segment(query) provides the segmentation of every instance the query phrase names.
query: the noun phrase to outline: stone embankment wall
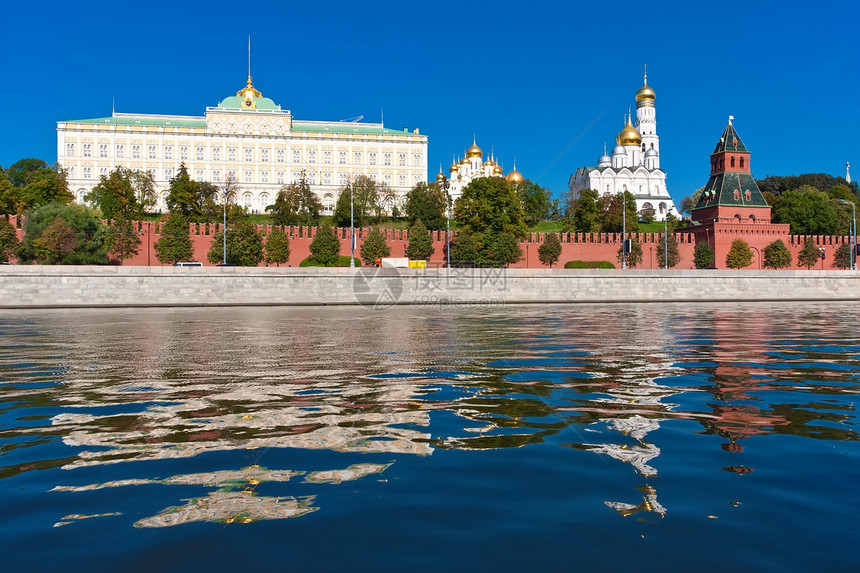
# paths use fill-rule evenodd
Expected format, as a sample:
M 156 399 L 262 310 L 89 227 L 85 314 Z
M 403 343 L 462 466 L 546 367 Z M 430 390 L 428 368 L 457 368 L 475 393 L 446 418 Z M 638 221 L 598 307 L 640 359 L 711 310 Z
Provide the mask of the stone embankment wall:
M 519 303 L 680 302 L 805 301 L 860 301 L 860 273 L 849 271 L 580 270 L 519 269 L 406 269 L 177 267 L 21 266 L 0 266 L 0 308 L 42 308 L 160 306 L 293 305 L 362 305 L 379 310 L 393 305 L 440 306 L 459 304 L 474 306 L 496 306 Z
M 806 239 L 811 239 L 817 247 L 825 249 L 826 258 L 815 267 L 822 270 L 831 269 L 836 249 L 850 238 L 839 236 L 821 236 L 777 235 L 767 232 L 761 225 L 742 237 L 749 242 L 753 253 L 753 260 L 748 269 L 762 269 L 762 249 L 773 241 L 781 238 L 792 254 L 792 269 L 801 269 L 797 265 L 797 256 Z M 571 260 L 596 261 L 608 261 L 620 268 L 617 255 L 622 239 L 622 233 L 561 233 L 562 251 L 557 267 Z M 162 222 L 133 222 L 134 227 L 141 239 L 139 253 L 123 262 L 124 266 L 162 266 L 155 256 L 154 243 L 161 238 Z M 213 238 L 220 228 L 218 223 L 191 223 L 189 226 L 195 260 L 209 266 L 207 255 L 212 245 Z M 288 227 L 291 253 L 289 262 L 285 266 L 297 267 L 299 263 L 310 255 L 309 245 L 317 233 L 315 227 Z M 547 268 L 538 259 L 538 249 L 545 239 L 547 233 L 532 233 L 519 245 L 524 258 L 510 268 Z M 658 243 L 663 233 L 628 233 L 629 237 L 641 243 L 643 250 L 643 259 L 639 269 L 658 269 Z M 694 269 L 693 255 L 695 240 L 694 234 L 680 232 L 674 235 L 678 242 L 680 260 L 675 269 Z M 408 244 L 408 230 L 386 230 L 387 242 L 392 249 L 391 257 L 405 257 L 405 250 Z M 435 251 L 428 262 L 429 266 L 440 267 L 445 265 L 446 232 L 442 231 L 431 232 Z M 348 256 L 350 251 L 350 228 L 341 228 L 336 230 L 341 243 L 341 254 Z M 370 229 L 356 229 L 357 245 L 354 256 L 360 257 L 360 248 Z M 19 238 L 23 238 L 20 219 L 9 216 L 10 223 L 19 228 Z M 261 225 L 258 229 L 267 236 L 273 227 Z M 716 267 L 725 268 L 725 260 L 717 260 Z M 738 237 L 728 236 L 721 239 L 730 241 Z

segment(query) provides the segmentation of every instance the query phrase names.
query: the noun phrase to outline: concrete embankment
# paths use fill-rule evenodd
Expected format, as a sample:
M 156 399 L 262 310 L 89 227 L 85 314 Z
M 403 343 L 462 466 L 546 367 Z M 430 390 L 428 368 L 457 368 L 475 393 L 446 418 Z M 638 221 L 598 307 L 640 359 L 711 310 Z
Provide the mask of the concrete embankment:
M 0 308 L 146 307 L 153 306 L 306 305 L 361 305 L 378 308 L 394 305 L 439 305 L 460 304 L 484 306 L 524 303 L 541 303 L 781 301 L 837 301 L 860 300 L 860 273 L 846 271 L 584 270 L 544 269 L 410 269 L 165 267 L 25 266 L 0 266 Z

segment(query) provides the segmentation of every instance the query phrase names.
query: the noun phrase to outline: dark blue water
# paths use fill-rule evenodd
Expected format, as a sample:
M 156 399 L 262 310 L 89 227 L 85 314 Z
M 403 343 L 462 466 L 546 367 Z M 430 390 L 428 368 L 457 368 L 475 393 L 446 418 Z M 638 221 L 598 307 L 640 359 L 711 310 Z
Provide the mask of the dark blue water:
M 860 493 L 857 399 L 860 388 L 860 304 L 529 306 L 486 309 L 204 309 L 0 312 L 0 542 L 4 570 L 179 571 L 233 568 L 300 571 L 493 571 L 498 570 L 777 571 L 858 570 Z

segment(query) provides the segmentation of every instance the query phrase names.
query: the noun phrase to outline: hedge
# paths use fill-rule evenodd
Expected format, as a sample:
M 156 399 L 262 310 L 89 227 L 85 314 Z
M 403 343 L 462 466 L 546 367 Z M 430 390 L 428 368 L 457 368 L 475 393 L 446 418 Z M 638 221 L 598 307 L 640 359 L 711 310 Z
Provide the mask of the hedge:
M 565 269 L 614 269 L 616 268 L 614 264 L 608 261 L 592 261 L 572 260 L 567 262 L 564 266 Z
M 337 262 L 334 266 L 337 267 L 350 267 L 350 256 L 340 255 Z M 314 267 L 318 266 L 309 257 L 301 261 L 299 265 L 301 267 Z M 355 263 L 355 267 L 361 267 L 361 260 L 357 257 L 354 259 Z

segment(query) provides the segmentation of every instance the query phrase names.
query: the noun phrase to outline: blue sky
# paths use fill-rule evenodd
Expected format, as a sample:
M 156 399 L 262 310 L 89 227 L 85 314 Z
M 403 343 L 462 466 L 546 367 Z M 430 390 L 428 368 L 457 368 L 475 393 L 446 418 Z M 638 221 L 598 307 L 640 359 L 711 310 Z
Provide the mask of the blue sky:
M 493 149 L 507 171 L 514 167 L 560 196 L 575 168 L 596 163 L 605 142 L 610 149 L 641 83 L 643 63 L 648 65 L 649 83 L 655 90 L 662 166 L 667 172 L 669 189 L 676 202 L 708 181 L 708 157 L 730 116 L 750 152 L 755 177 L 815 172 L 844 175 L 845 161 L 852 161 L 860 178 L 858 150 L 858 7 L 848 2 L 786 2 L 756 1 L 719 3 L 639 1 L 549 3 L 545 2 L 294 2 L 121 3 L 99 2 L 10 3 L 3 9 L 0 68 L 6 102 L 0 109 L 0 166 L 30 156 L 56 162 L 56 121 L 109 116 L 114 98 L 117 112 L 197 115 L 243 86 L 247 75 L 247 37 L 252 35 L 252 73 L 256 87 L 299 119 L 336 120 L 365 115 L 365 121 L 379 121 L 383 108 L 386 127 L 416 127 L 429 136 L 429 169 L 431 178 L 471 145 L 473 133 L 486 153 Z

